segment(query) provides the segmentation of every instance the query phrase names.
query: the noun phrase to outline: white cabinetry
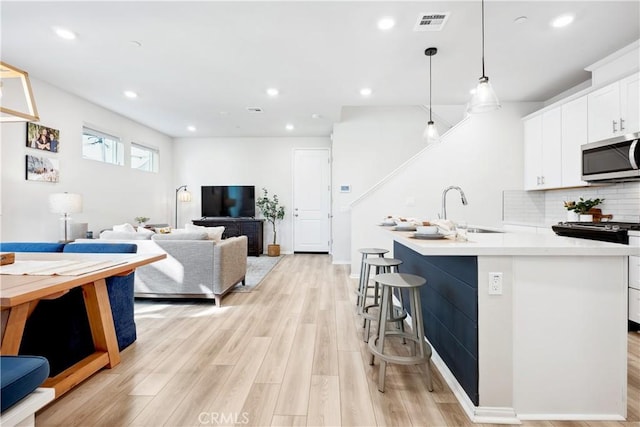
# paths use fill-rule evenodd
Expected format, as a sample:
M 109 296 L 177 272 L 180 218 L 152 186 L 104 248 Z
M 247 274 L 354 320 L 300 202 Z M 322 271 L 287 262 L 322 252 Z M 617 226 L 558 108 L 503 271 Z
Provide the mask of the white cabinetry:
M 640 323 L 640 257 L 636 256 L 629 256 L 629 275 L 628 277 L 629 281 L 628 312 L 629 320 Z M 629 245 L 638 247 L 640 244 L 640 237 L 636 236 L 629 236 Z
M 587 97 L 584 96 L 575 100 L 562 105 L 562 129 L 561 144 L 562 150 L 561 183 L 563 187 L 569 187 L 588 186 L 587 182 L 581 180 L 582 170 L 582 160 L 581 145 L 588 143 L 587 121 L 588 107 Z
M 640 131 L 640 97 L 639 74 L 635 74 L 597 90 L 588 95 L 588 139 L 590 143 L 613 137 Z
M 524 169 L 525 173 L 524 180 L 526 190 L 536 190 L 561 187 L 562 152 L 561 148 L 562 136 L 562 109 L 558 107 L 533 118 L 524 121 L 525 155 Z

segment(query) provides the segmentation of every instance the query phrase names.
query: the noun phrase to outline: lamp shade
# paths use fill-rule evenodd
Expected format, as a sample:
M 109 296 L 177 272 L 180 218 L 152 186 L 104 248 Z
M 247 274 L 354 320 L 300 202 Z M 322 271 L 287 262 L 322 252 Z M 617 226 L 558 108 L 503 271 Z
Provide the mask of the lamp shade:
M 479 81 L 474 94 L 468 106 L 468 113 L 480 113 L 492 111 L 501 108 L 499 101 L 487 77 L 482 77 Z
M 53 213 L 65 214 L 82 212 L 82 197 L 80 194 L 68 193 L 54 193 L 49 196 L 49 203 L 50 211 Z
M 439 142 L 440 138 L 439 133 L 434 122 L 430 120 L 427 125 L 427 126 L 424 131 L 423 136 L 427 141 L 427 143 L 434 143 Z
M 191 200 L 191 193 L 187 190 L 185 188 L 185 190 L 178 192 L 178 200 L 182 202 L 190 202 Z

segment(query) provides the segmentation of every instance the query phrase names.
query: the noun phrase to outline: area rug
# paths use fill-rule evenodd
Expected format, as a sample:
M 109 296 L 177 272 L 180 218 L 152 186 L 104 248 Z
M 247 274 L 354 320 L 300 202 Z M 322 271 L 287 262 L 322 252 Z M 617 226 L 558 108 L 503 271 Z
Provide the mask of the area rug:
M 257 257 L 251 256 L 247 256 L 247 271 L 245 279 L 246 286 L 238 285 L 233 288 L 231 292 L 250 292 L 255 289 L 282 258 L 284 257 L 282 255 L 277 257 L 261 256 Z

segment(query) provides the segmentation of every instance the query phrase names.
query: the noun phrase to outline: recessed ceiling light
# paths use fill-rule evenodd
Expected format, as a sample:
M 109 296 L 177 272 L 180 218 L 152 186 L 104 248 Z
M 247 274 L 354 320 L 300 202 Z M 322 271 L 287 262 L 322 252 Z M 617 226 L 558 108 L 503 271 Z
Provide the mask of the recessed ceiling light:
M 528 17 L 526 16 L 520 16 L 514 19 L 514 23 L 518 24 L 522 24 L 528 21 Z
M 365 96 L 370 96 L 372 93 L 372 89 L 368 88 L 362 88 L 360 91 L 360 93 L 361 95 L 367 97 Z
M 379 29 L 384 31 L 389 30 L 395 26 L 395 21 L 393 18 L 389 17 L 384 17 L 384 18 L 379 19 L 377 24 L 378 28 Z
M 188 125 L 190 126 L 187 126 L 187 130 L 191 132 L 194 132 L 198 129 L 194 126 L 192 125 Z
M 266 92 L 269 96 L 274 97 L 278 95 L 279 93 L 278 89 L 274 88 L 268 88 L 266 91 Z
M 567 26 L 573 22 L 574 20 L 574 15 L 570 14 L 565 14 L 555 18 L 551 23 L 551 26 L 555 28 L 561 28 Z
M 142 43 L 136 40 L 131 40 L 129 43 L 134 47 L 142 47 Z
M 127 98 L 134 99 L 138 97 L 138 95 L 136 92 L 128 90 L 127 90 L 123 92 L 125 93 L 124 94 Z
M 60 37 L 67 40 L 72 40 L 76 39 L 76 35 L 73 31 L 60 27 L 53 27 L 54 32 Z
M 315 113 L 311 115 L 311 118 L 314 119 L 319 119 L 323 117 L 319 114 Z
M 291 131 L 294 130 L 294 125 L 289 123 L 288 125 L 287 123 L 285 127 L 287 131 Z

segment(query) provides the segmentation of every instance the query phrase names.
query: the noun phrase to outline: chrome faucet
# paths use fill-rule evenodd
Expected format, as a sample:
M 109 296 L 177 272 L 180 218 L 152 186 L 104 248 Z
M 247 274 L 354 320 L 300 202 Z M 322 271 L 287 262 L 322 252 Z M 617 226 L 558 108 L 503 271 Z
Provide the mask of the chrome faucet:
M 460 187 L 456 186 L 449 186 L 443 191 L 442 196 L 442 210 L 441 219 L 445 219 L 447 218 L 446 209 L 446 195 L 448 191 L 454 189 L 459 191 L 461 196 L 461 200 L 463 205 L 467 205 L 468 203 L 464 192 Z

